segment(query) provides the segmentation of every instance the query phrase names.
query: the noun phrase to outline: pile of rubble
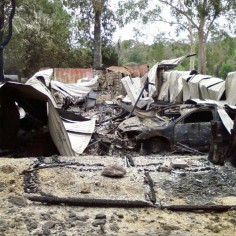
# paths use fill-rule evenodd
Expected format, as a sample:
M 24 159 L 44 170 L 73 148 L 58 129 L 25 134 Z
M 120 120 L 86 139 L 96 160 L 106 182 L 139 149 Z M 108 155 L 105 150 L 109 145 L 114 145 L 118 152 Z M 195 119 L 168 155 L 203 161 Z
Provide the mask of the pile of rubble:
M 139 73 L 139 77 L 132 77 L 130 70 L 135 68 L 110 67 L 105 71 L 87 71 L 83 72 L 90 76 L 71 83 L 75 79 L 71 70 L 67 73 L 70 79 L 66 79 L 66 70 L 52 69 L 43 70 L 38 72 L 24 84 L 9 82 L 0 84 L 0 117 L 1 121 L 0 130 L 0 156 L 47 156 L 58 154 L 65 156 L 88 155 L 110 155 L 166 153 L 180 153 L 203 154 L 209 151 L 209 157 L 213 162 L 221 164 L 228 158 L 234 156 L 234 139 L 235 99 L 230 86 L 234 84 L 234 73 L 230 73 L 226 81 L 208 76 L 198 75 L 196 71 L 188 72 L 170 71 L 188 56 L 159 62 L 148 71 L 148 67 L 141 67 L 143 73 Z M 69 81 L 70 83 L 61 82 L 57 79 Z M 235 158 L 231 161 L 235 162 Z

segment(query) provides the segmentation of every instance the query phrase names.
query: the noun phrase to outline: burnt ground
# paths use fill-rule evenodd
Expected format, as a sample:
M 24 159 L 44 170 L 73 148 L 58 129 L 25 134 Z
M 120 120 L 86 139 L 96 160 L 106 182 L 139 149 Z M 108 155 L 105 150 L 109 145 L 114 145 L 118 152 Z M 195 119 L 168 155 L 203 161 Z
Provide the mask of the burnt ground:
M 187 203 L 192 204 L 204 204 L 202 203 L 209 204 L 215 198 L 220 197 L 224 198 L 230 196 L 236 197 L 236 191 L 235 193 L 236 185 L 236 169 L 231 167 L 230 164 L 222 167 L 216 167 L 209 170 L 196 172 L 192 172 L 175 176 L 175 181 L 167 180 L 163 181 L 162 187 L 170 196 L 174 197 L 181 197 L 186 199 Z
M 235 178 L 236 170 L 227 163 L 223 166 L 215 166 L 208 162 L 206 156 L 172 156 L 166 156 L 155 155 L 151 156 L 92 156 L 35 158 L 0 158 L 0 165 L 0 212 L 1 216 L 0 225 L 0 235 L 235 235 L 236 229 L 236 211 L 230 210 L 225 212 L 205 211 L 188 212 L 184 211 L 172 211 L 159 208 L 172 205 L 183 206 L 197 206 L 202 205 L 229 206 L 235 205 L 236 200 L 235 191 Z M 109 178 L 101 175 L 103 168 L 108 165 L 116 163 L 124 167 L 127 172 L 123 178 Z M 66 200 L 73 199 L 77 201 L 77 206 L 69 205 L 67 200 L 62 204 L 48 204 L 29 200 L 30 196 L 52 197 Z M 172 169 L 168 172 L 161 172 L 160 168 L 166 160 L 183 160 L 189 165 L 183 169 Z M 148 206 L 141 208 L 137 206 L 141 203 Z M 122 206 L 113 205 L 118 202 L 122 202 Z M 90 200 L 85 204 L 82 200 Z M 107 207 L 103 205 L 104 201 Z M 137 204 L 132 206 L 131 203 Z

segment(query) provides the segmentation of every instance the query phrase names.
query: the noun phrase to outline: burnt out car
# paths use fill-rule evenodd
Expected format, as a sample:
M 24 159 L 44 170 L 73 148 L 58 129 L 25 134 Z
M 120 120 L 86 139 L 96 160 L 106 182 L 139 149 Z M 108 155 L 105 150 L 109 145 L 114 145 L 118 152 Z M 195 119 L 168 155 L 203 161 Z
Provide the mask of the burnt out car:
M 212 140 L 211 121 L 218 119 L 218 115 L 214 106 L 206 105 L 180 105 L 170 106 L 156 113 L 155 117 L 151 118 L 141 118 L 137 116 L 132 117 L 123 121 L 118 127 L 116 134 L 117 137 L 123 144 L 135 147 L 140 147 L 142 143 L 144 148 L 152 153 L 158 153 L 162 151 L 169 151 L 176 150 L 177 145 L 199 151 L 208 151 Z

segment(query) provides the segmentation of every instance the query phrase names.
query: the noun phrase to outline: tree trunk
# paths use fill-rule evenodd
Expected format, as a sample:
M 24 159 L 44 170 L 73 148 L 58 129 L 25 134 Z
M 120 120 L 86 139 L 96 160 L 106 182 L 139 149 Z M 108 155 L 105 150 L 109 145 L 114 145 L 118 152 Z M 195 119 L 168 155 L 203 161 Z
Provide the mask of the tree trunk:
M 202 74 L 206 74 L 206 43 L 204 35 L 204 32 L 199 32 L 199 41 L 198 45 L 199 43 L 198 59 L 198 72 Z
M 14 17 L 16 5 L 16 0 L 11 0 L 11 11 L 9 16 L 8 25 L 8 33 L 5 38 L 3 34 L 4 28 L 4 22 L 5 18 L 4 9 L 5 2 L 3 0 L 0 4 L 0 82 L 3 82 L 4 80 L 4 61 L 3 52 L 4 48 L 9 42 L 12 36 L 13 27 L 12 25 L 12 21 Z
M 95 13 L 95 17 L 94 34 L 94 56 L 93 65 L 95 68 L 100 67 L 101 67 L 102 63 L 102 57 L 101 52 L 102 48 L 101 41 L 101 13 L 100 11 L 96 11 Z
M 191 56 L 190 59 L 190 71 L 194 70 L 195 68 L 195 56 Z M 191 55 L 194 54 L 196 49 L 195 44 L 192 44 L 190 49 L 190 53 Z
M 189 21 L 189 25 L 188 29 L 189 33 L 190 47 L 190 54 L 194 54 L 196 49 L 195 41 L 194 36 L 193 28 L 191 23 Z M 190 71 L 191 71 L 195 69 L 195 56 L 193 57 L 194 56 L 190 57 L 190 69 L 189 67 Z
M 4 7 L 5 3 L 6 2 L 2 1 L 0 3 L 0 43 L 1 43 L 3 39 L 3 35 L 4 21 L 5 16 L 4 15 Z M 1 83 L 4 79 L 3 64 L 3 48 L 4 47 L 0 46 L 0 81 Z
M 199 15 L 200 19 L 198 30 L 198 50 L 198 72 L 202 74 L 206 74 L 206 38 L 207 40 L 206 34 L 204 30 L 205 25 L 206 21 L 206 15 L 204 11 L 199 11 Z M 202 9 L 206 9 L 207 5 L 207 0 L 204 0 L 202 4 Z
M 3 52 L 3 48 L 4 47 L 0 46 L 0 82 L 3 82 L 4 80 L 4 61 Z
M 5 2 L 3 1 L 1 1 L 0 4 L 0 42 L 2 39 L 3 34 L 4 20 L 5 19 L 4 8 Z
M 97 68 L 102 66 L 102 44 L 101 33 L 101 29 L 102 13 L 105 2 L 105 0 L 93 0 L 93 5 L 95 14 L 94 33 L 94 52 L 93 65 L 96 69 Z

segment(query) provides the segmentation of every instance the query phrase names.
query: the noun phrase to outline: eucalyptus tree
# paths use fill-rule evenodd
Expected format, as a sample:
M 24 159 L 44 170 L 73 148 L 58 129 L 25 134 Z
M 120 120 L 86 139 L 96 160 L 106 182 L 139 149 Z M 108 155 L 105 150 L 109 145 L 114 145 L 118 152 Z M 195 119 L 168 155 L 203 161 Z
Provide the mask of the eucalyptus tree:
M 125 0 L 120 2 L 120 7 L 119 12 L 122 18 L 124 15 L 127 23 L 134 19 L 142 18 L 144 22 L 163 21 L 173 26 L 176 25 L 179 32 L 188 32 L 190 40 L 194 40 L 195 39 L 197 43 L 198 49 L 198 71 L 201 73 L 206 73 L 207 68 L 206 63 L 206 46 L 211 34 L 212 30 L 217 30 L 220 24 L 220 18 L 225 16 L 225 23 L 228 14 L 235 13 L 236 5 L 235 1 L 229 0 L 160 0 L 156 2 L 149 0 Z M 165 12 L 171 12 L 172 16 L 171 18 L 167 18 L 168 14 Z M 141 12 L 137 11 L 141 4 L 142 8 Z M 227 22 L 229 27 L 232 22 Z M 192 41 L 192 45 L 195 43 Z
M 15 12 L 15 8 L 16 4 L 15 0 L 8 1 L 2 0 L 1 0 L 0 5 L 0 82 L 4 81 L 4 62 L 3 51 L 4 47 L 8 44 L 12 36 L 12 22 Z
M 207 43 L 210 35 L 213 29 L 217 29 L 219 23 L 218 19 L 222 16 L 222 17 L 227 14 L 231 14 L 229 12 L 235 10 L 235 1 L 229 0 L 178 0 L 174 1 L 166 0 L 158 0 L 162 3 L 170 7 L 172 11 L 173 17 L 174 15 L 180 24 L 181 21 L 181 25 L 190 25 L 191 28 L 196 31 L 197 35 L 198 51 L 198 68 L 199 72 L 205 74 L 207 70 L 206 49 Z
M 89 47 L 93 54 L 93 66 L 98 67 L 102 66 L 102 47 L 110 43 L 112 38 L 112 35 L 115 30 L 115 15 L 109 3 L 109 0 L 63 0 L 64 5 L 69 8 L 74 20 L 75 43 L 76 41 L 80 47 Z

